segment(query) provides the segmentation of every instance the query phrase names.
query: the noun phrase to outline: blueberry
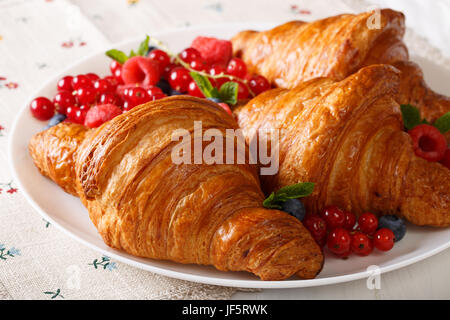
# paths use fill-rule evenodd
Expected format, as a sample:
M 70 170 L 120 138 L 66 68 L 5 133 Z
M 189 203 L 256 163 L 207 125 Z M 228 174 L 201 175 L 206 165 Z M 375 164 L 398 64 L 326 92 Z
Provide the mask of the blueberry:
M 207 99 L 216 103 L 218 103 L 223 102 L 218 98 L 217 98 L 209 97 L 211 98 L 207 98 Z
M 66 115 L 57 113 L 50 119 L 48 123 L 44 128 L 44 130 L 45 130 L 58 124 L 66 119 Z
M 162 79 L 155 85 L 158 87 L 166 94 L 169 95 L 171 93 L 171 89 L 170 85 L 168 81 L 164 79 Z
M 288 200 L 284 202 L 282 206 L 282 210 L 297 218 L 297 219 L 301 221 L 304 219 L 306 212 L 305 208 L 303 204 L 300 200 L 296 199 L 288 199 Z
M 154 46 L 149 46 L 148 51 L 147 49 L 147 54 L 146 55 L 148 56 L 150 52 L 158 48 Z
M 176 90 L 172 89 L 171 90 L 169 95 L 171 96 L 176 95 L 181 95 L 184 94 Z
M 404 236 L 406 232 L 406 225 L 404 220 L 395 215 L 384 215 L 386 216 L 382 216 L 379 220 L 378 229 L 385 228 L 387 228 L 391 230 L 394 234 L 395 238 L 395 242 L 400 241 Z

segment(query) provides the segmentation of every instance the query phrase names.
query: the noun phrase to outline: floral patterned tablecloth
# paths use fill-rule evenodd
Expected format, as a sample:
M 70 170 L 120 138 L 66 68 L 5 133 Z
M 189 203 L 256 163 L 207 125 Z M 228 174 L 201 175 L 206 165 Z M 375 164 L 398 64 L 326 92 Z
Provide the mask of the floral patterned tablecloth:
M 114 261 L 74 241 L 39 216 L 24 199 L 10 173 L 7 161 L 7 139 L 14 117 L 35 89 L 50 77 L 68 64 L 93 52 L 101 51 L 115 42 L 146 33 L 154 33 L 183 26 L 208 24 L 229 21 L 265 21 L 282 22 L 294 19 L 315 19 L 338 13 L 366 10 L 369 6 L 353 1 L 294 1 L 250 0 L 246 1 L 230 0 L 190 0 L 188 5 L 186 1 L 77 0 L 0 0 L 0 299 L 179 299 L 183 298 L 200 299 L 229 299 L 237 289 L 205 285 L 167 278 Z M 436 59 L 443 59 L 438 53 L 434 52 Z

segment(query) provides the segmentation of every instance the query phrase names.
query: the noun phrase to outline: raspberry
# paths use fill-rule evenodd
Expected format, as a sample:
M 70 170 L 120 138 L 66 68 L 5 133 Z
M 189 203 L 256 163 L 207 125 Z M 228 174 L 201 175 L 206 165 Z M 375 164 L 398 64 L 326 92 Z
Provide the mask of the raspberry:
M 441 134 L 439 130 L 433 126 L 425 124 L 421 124 L 408 131 L 408 132 L 412 139 L 413 143 L 414 150 L 416 155 L 426 160 L 431 162 L 440 161 L 444 157 L 447 147 L 446 139 L 443 134 Z
M 140 56 L 136 56 L 127 60 L 124 64 L 122 68 L 122 78 L 125 84 L 139 84 L 142 86 L 155 85 L 159 81 L 160 75 L 159 67 L 158 63 L 148 58 Z
M 215 38 L 199 36 L 192 41 L 191 47 L 197 49 L 200 53 L 203 59 L 209 65 L 216 64 L 227 65 L 232 55 L 232 45 L 230 41 Z
M 439 162 L 450 170 L 450 148 L 448 148 L 445 152 L 443 159 Z
M 110 120 L 119 115 L 122 114 L 122 110 L 115 105 L 111 104 L 105 104 L 101 105 L 97 105 L 89 109 L 87 113 L 85 118 L 84 125 L 89 127 L 94 128 L 99 126 L 105 122 Z

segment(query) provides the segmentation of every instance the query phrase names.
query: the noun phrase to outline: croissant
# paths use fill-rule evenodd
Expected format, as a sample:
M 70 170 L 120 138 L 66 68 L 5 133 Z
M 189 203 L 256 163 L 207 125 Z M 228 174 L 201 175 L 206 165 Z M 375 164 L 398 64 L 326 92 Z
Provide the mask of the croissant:
M 431 122 L 445 113 L 450 111 L 450 99 L 434 92 L 425 85 L 422 72 L 418 66 L 408 61 L 408 49 L 402 40 L 405 30 L 404 14 L 388 9 L 382 9 L 379 16 L 379 27 L 371 24 L 371 20 L 375 17 L 373 12 L 367 12 L 356 15 L 350 14 L 340 15 L 308 23 L 300 21 L 292 21 L 263 32 L 251 31 L 243 31 L 234 36 L 232 40 L 234 54 L 240 57 L 245 61 L 250 72 L 265 76 L 275 87 L 288 88 L 294 88 L 302 82 L 318 77 L 327 77 L 337 80 L 342 80 L 365 66 L 376 64 L 394 64 L 400 71 L 401 85 L 398 91 L 397 102 L 415 104 L 420 108 L 422 116 Z
M 89 130 L 83 126 L 71 123 L 63 123 L 33 136 L 29 145 L 29 151 L 40 172 L 57 183 L 66 191 L 79 197 L 88 210 L 91 219 L 106 244 L 136 256 L 213 266 L 222 271 L 249 271 L 264 280 L 281 280 L 296 275 L 302 278 L 312 278 L 321 270 L 323 263 L 322 251 L 299 220 L 281 211 L 262 208 L 264 196 L 260 188 L 256 165 L 246 164 L 175 164 L 170 155 L 179 142 L 172 141 L 171 136 L 175 129 L 186 129 L 194 144 L 200 138 L 194 135 L 194 121 L 202 121 L 202 132 L 213 128 L 223 133 L 228 129 L 238 129 L 235 120 L 214 103 L 203 99 L 185 96 L 176 96 L 148 103 L 135 108 L 95 129 Z
M 279 88 L 266 91 L 235 110 L 239 125 L 249 143 L 257 137 L 258 129 L 265 128 L 280 129 L 279 148 L 279 172 L 275 175 L 260 176 L 263 190 L 267 193 L 299 181 L 313 181 L 317 183 L 314 193 L 305 200 L 305 206 L 311 213 L 320 212 L 325 206 L 335 205 L 358 214 L 368 211 L 380 214 L 397 214 L 417 225 L 450 226 L 450 170 L 438 163 L 432 163 L 415 156 L 409 135 L 404 131 L 400 107 L 393 98 L 399 85 L 399 71 L 390 65 L 371 65 L 339 82 L 326 78 L 317 78 L 303 83 L 291 90 Z

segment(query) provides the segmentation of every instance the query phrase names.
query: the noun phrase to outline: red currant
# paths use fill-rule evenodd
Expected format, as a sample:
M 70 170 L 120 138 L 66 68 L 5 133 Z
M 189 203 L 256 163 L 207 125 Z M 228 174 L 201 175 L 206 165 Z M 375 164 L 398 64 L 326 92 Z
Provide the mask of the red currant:
M 447 144 L 445 136 L 435 127 L 430 125 L 425 124 L 421 124 L 408 131 L 408 132 L 412 139 L 413 143 L 414 150 L 416 155 L 426 160 L 431 162 L 440 161 L 444 156 L 445 152 L 447 148 Z
M 151 100 L 147 92 L 147 90 L 141 87 L 135 87 L 127 90 L 126 99 L 128 102 L 135 106 L 145 103 Z
M 175 67 L 170 74 L 169 78 L 169 82 L 172 88 L 180 92 L 187 92 L 188 90 L 189 84 L 192 80 L 192 78 L 188 70 L 182 67 Z
M 160 88 L 155 86 L 149 86 L 151 87 L 145 89 L 147 89 L 147 94 L 149 95 L 150 101 L 152 101 L 160 99 L 166 96 Z
M 170 58 L 167 53 L 162 50 L 158 49 L 155 49 L 151 51 L 148 57 L 152 60 L 158 63 L 159 69 L 160 69 L 160 73 L 161 75 L 164 71 L 164 68 L 170 64 Z
M 324 238 L 325 238 L 327 233 L 326 222 L 320 217 L 316 215 L 306 215 L 303 221 L 304 226 L 309 230 L 313 238 L 319 243 L 321 243 Z
M 238 93 L 237 98 L 240 99 L 246 99 L 248 97 L 249 93 L 248 87 L 244 84 L 241 82 L 237 82 L 238 84 Z
M 195 70 L 198 71 L 206 71 L 207 67 L 201 59 L 195 59 L 190 62 L 190 67 Z
M 343 226 L 345 229 L 349 230 L 353 230 L 354 227 L 356 223 L 356 217 L 353 213 L 346 211 L 344 212 L 345 220 Z
M 344 227 L 345 217 L 345 213 L 336 206 L 327 206 L 321 213 L 321 217 L 325 220 L 330 231 L 331 230 L 341 227 Z
M 450 148 L 448 148 L 445 153 L 443 159 L 439 162 L 443 165 L 449 169 L 450 169 Z
M 358 226 L 361 231 L 369 235 L 372 235 L 376 230 L 378 226 L 378 218 L 373 214 L 369 212 L 368 212 L 361 214 L 358 219 Z
M 72 106 L 67 109 L 67 117 L 69 121 L 80 124 L 84 124 L 85 118 L 88 111 L 88 108 L 84 108 L 73 106 Z
M 383 251 L 388 251 L 392 249 L 394 245 L 394 238 L 395 238 L 394 234 L 390 229 L 386 228 L 380 228 L 374 235 L 373 240 L 373 244 L 378 250 Z
M 92 82 L 86 75 L 78 75 L 72 78 L 72 86 L 74 90 L 76 90 L 81 87 L 86 86 L 91 86 Z
M 96 80 L 100 78 L 97 74 L 93 73 L 87 73 L 86 76 L 90 79 L 92 83 L 96 81 Z
M 58 91 L 62 91 L 65 90 L 69 91 L 73 91 L 72 83 L 73 77 L 71 76 L 65 76 L 58 81 L 57 86 Z
M 110 81 L 109 81 L 105 79 L 99 79 L 95 81 L 93 85 L 97 93 L 112 92 L 114 89 L 111 85 Z
M 371 239 L 365 234 L 361 232 L 355 232 L 351 237 L 351 251 L 360 256 L 366 256 L 370 254 L 373 250 L 373 243 Z
M 167 80 L 169 79 L 171 71 L 175 68 L 180 66 L 178 65 L 173 63 L 169 63 L 164 69 L 162 75 L 163 78 Z
M 113 74 L 113 76 L 115 79 L 118 85 L 120 85 L 124 84 L 124 81 L 122 77 L 122 69 L 120 68 L 121 69 L 116 69 Z
M 97 97 L 97 93 L 95 89 L 93 87 L 89 86 L 82 86 L 77 89 L 76 94 L 76 99 L 77 97 L 78 104 L 91 104 L 95 102 Z
M 118 62 L 116 60 L 112 60 L 110 64 L 110 70 L 113 75 L 117 69 L 121 69 L 122 67 L 122 65 Z
M 118 85 L 117 79 L 114 76 L 110 75 L 112 76 L 107 76 L 103 78 L 104 80 L 108 81 L 111 89 L 111 91 L 115 91 Z
M 335 228 L 329 235 L 327 239 L 327 246 L 331 252 L 339 256 L 339 257 L 343 257 L 348 256 L 351 251 L 351 236 L 348 230 L 341 228 Z
M 253 93 L 257 95 L 261 93 L 270 89 L 270 84 L 266 78 L 262 76 L 258 75 L 253 75 L 250 79 L 248 84 Z
M 48 120 L 53 116 L 55 111 L 55 107 L 53 103 L 48 99 L 44 97 L 38 97 L 33 100 L 30 105 L 30 110 L 31 112 L 34 117 L 40 120 Z
M 218 105 L 220 105 L 226 112 L 232 116 L 233 115 L 231 110 L 229 106 L 228 105 L 228 104 L 221 102 L 219 102 Z
M 99 102 L 101 104 L 112 104 L 117 105 L 119 102 L 119 100 L 115 93 L 109 92 L 105 92 L 100 95 Z
M 76 102 L 75 98 L 72 93 L 73 92 L 67 91 L 59 91 L 54 97 L 53 102 L 57 111 L 58 112 L 64 114 L 66 113 L 66 109 L 70 106 L 75 104 Z
M 247 68 L 245 62 L 239 58 L 232 58 L 229 62 L 227 68 L 227 73 L 230 75 L 240 78 L 244 78 L 247 73 Z
M 197 85 L 195 81 L 191 81 L 189 84 L 188 89 L 188 94 L 192 96 L 203 98 L 205 97 L 204 95 Z
M 195 59 L 200 59 L 202 58 L 200 52 L 197 50 L 193 48 L 185 48 L 179 55 L 180 57 L 184 62 L 189 63 Z
M 224 66 L 220 65 L 213 65 L 209 70 L 209 74 L 213 76 L 215 76 L 226 73 L 226 69 Z M 212 79 L 210 80 L 214 80 L 215 86 L 215 87 L 219 88 L 225 83 L 229 81 L 229 79 L 224 77 L 225 78 L 218 78 Z

